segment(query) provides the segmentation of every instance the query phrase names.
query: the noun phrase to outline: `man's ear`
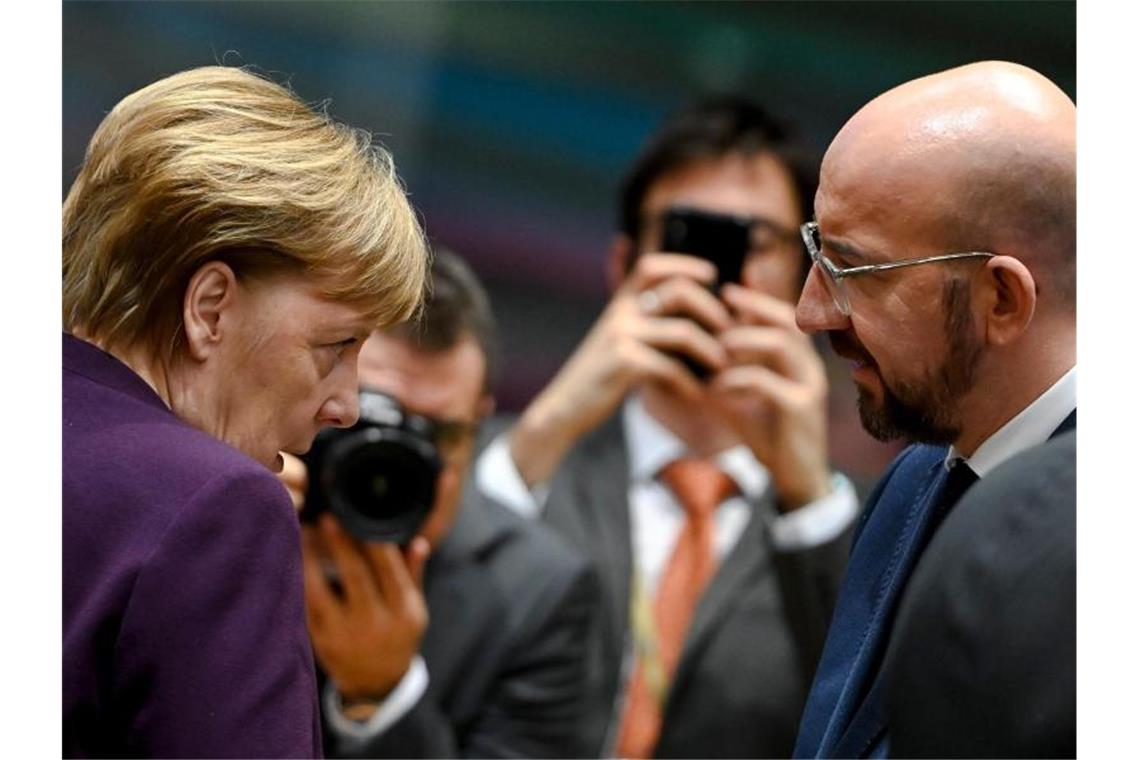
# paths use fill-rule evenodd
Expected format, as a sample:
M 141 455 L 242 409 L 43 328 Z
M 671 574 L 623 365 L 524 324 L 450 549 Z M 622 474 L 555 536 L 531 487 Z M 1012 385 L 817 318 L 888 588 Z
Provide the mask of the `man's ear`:
M 205 264 L 192 276 L 185 293 L 183 308 L 183 319 L 189 356 L 198 361 L 203 361 L 214 351 L 221 340 L 226 324 L 223 319 L 226 311 L 233 307 L 238 297 L 238 285 L 236 275 L 228 265 L 219 261 L 212 261 Z
M 1000 346 L 1012 344 L 1025 332 L 1034 316 L 1037 298 L 1036 284 L 1031 272 L 1020 260 L 1009 256 L 995 256 L 987 261 L 982 271 L 985 296 L 983 300 L 987 343 Z
M 635 247 L 633 240 L 626 233 L 619 233 L 612 238 L 609 249 L 609 255 L 607 260 L 606 273 L 607 285 L 610 293 L 615 292 L 625 279 L 634 257 Z

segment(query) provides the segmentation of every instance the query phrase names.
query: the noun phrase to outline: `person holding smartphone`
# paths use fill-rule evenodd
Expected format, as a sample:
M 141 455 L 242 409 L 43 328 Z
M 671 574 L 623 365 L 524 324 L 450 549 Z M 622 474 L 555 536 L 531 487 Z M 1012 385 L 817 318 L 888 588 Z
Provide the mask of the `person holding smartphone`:
M 477 483 L 482 494 L 552 526 L 596 561 L 604 590 L 598 635 L 591 651 L 596 709 L 590 731 L 599 752 L 627 757 L 672 756 L 732 757 L 790 755 L 801 708 L 819 655 L 842 570 L 858 498 L 848 480 L 830 469 L 827 448 L 826 381 L 822 360 L 795 324 L 794 303 L 806 272 L 798 232 L 814 192 L 814 168 L 783 127 L 754 103 L 718 98 L 678 113 L 653 137 L 626 177 L 620 201 L 620 228 L 610 251 L 608 275 L 614 296 L 578 349 L 512 426 L 486 447 L 477 464 Z

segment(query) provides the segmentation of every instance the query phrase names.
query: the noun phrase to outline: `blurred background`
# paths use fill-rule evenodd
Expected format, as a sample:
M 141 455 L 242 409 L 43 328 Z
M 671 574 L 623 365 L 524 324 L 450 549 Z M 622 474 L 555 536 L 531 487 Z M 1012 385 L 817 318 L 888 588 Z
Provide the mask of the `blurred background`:
M 72 2 L 63 4 L 63 193 L 70 186 L 94 128 L 119 99 L 141 86 L 185 68 L 216 63 L 253 66 L 312 101 L 328 100 L 333 117 L 372 131 L 391 151 L 432 240 L 464 255 L 488 286 L 500 324 L 505 367 L 497 389 L 500 410 L 520 411 L 573 350 L 605 303 L 604 259 L 615 224 L 617 184 L 642 143 L 669 111 L 705 94 L 741 92 L 792 121 L 821 153 L 844 121 L 867 100 L 902 81 L 966 62 L 994 58 L 1022 63 L 1041 71 L 1076 99 L 1076 6 L 1070 2 Z M 876 478 L 897 447 L 874 442 L 859 426 L 848 370 L 826 351 L 832 387 L 832 450 L 837 464 L 863 482 Z

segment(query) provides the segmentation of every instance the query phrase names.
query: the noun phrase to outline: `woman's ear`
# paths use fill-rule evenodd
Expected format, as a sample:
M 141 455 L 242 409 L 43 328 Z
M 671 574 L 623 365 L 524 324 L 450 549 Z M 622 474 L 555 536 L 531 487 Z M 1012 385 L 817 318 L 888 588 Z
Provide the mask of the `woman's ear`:
M 1020 260 L 1009 256 L 995 256 L 987 261 L 981 272 L 984 279 L 980 282 L 985 294 L 982 300 L 986 330 L 986 342 L 992 345 L 1009 345 L 1018 339 L 1028 327 L 1034 315 L 1037 298 L 1037 287 L 1031 272 Z
M 234 306 L 238 298 L 238 285 L 236 275 L 228 265 L 219 261 L 212 261 L 205 264 L 192 275 L 185 293 L 183 308 L 183 326 L 186 336 L 189 356 L 198 361 L 204 361 L 216 348 L 222 339 L 224 324 L 223 317 L 226 311 Z
M 610 246 L 606 269 L 607 285 L 611 294 L 617 290 L 625 280 L 631 266 L 635 251 L 634 241 L 626 233 L 619 233 L 612 238 Z

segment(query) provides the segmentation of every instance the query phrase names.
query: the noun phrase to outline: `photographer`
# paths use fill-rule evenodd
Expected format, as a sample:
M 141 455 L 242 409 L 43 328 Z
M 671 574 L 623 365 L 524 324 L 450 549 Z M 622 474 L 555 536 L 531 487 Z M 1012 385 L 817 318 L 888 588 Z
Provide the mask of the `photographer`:
M 421 321 L 370 335 L 360 353 L 361 425 L 318 440 L 305 464 L 291 458 L 283 476 L 298 506 L 323 498 L 329 509 L 303 528 L 306 603 L 314 651 L 327 679 L 322 691 L 326 749 L 330 755 L 384 757 L 519 757 L 582 756 L 586 752 L 580 728 L 585 702 L 586 668 L 585 645 L 597 599 L 596 583 L 585 562 L 546 529 L 484 500 L 463 498 L 463 483 L 473 455 L 477 425 L 494 407 L 489 391 L 495 371 L 494 326 L 486 295 L 470 270 L 454 255 L 438 250 L 432 266 L 433 287 Z M 384 532 L 404 520 L 423 473 L 438 472 L 424 522 L 402 552 L 396 544 L 362 539 L 398 536 Z M 375 439 L 397 430 L 405 443 L 400 462 L 374 453 L 369 466 L 362 448 L 343 443 L 363 426 L 373 426 Z M 382 420 L 393 408 L 406 414 L 395 423 Z M 354 472 L 364 475 L 362 485 L 348 482 Z
M 601 676 L 596 698 L 609 711 L 608 725 L 592 727 L 597 746 L 623 757 L 763 757 L 791 755 L 800 710 L 819 655 L 846 556 L 846 535 L 858 507 L 853 487 L 829 468 L 826 431 L 826 383 L 822 361 L 794 321 L 794 304 L 805 270 L 797 229 L 810 209 L 815 174 L 784 129 L 753 103 L 722 98 L 681 112 L 665 123 L 625 179 L 609 271 L 614 296 L 583 342 L 510 430 L 489 446 L 477 464 L 477 484 L 486 495 L 547 523 L 598 563 L 604 595 L 601 646 L 590 653 Z

